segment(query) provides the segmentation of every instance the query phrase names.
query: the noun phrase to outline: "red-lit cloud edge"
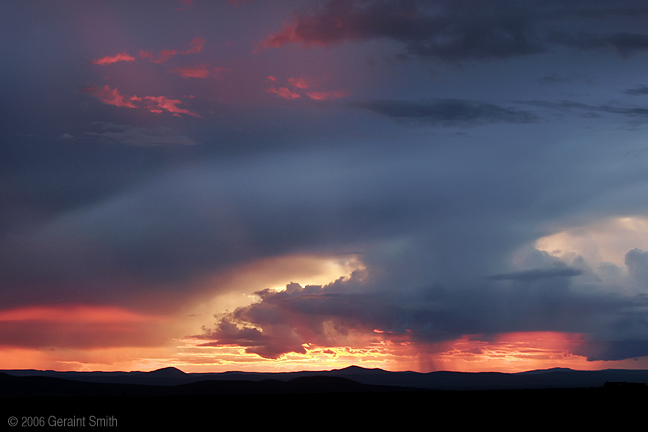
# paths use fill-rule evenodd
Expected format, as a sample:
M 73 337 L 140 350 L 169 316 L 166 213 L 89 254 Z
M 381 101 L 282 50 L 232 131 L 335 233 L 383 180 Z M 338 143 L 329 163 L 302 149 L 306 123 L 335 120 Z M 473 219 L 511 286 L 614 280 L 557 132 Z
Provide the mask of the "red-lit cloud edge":
M 397 333 L 375 329 L 369 333 L 347 328 L 345 343 L 330 346 L 303 342 L 298 349 L 270 358 L 246 351 L 262 333 L 245 329 L 249 334 L 249 344 L 240 335 L 240 328 L 230 330 L 238 333 L 236 339 L 207 343 L 199 338 L 179 335 L 173 318 L 139 313 L 116 307 L 73 304 L 69 305 L 23 307 L 0 311 L 0 369 L 107 370 L 148 370 L 171 365 L 186 371 L 212 371 L 241 370 L 274 371 L 290 369 L 328 370 L 354 364 L 366 367 L 378 367 L 388 370 L 413 370 L 423 372 L 438 370 L 515 372 L 556 367 L 593 370 L 613 367 L 646 368 L 645 361 L 604 362 L 600 361 L 590 362 L 573 352 L 583 341 L 582 335 L 556 332 L 522 332 L 491 335 L 486 341 L 479 335 L 465 335 L 455 340 L 433 344 L 416 343 L 406 332 Z
M 296 78 L 291 76 L 287 81 L 288 85 L 276 87 L 277 78 L 273 76 L 268 76 L 268 81 L 272 84 L 266 91 L 284 99 L 291 100 L 298 99 L 305 96 L 311 99 L 320 101 L 325 100 L 332 100 L 344 98 L 352 94 L 351 92 L 342 89 L 332 90 L 325 90 L 321 88 L 321 85 L 314 83 L 312 79 L 304 76 Z
M 179 54 L 180 55 L 196 54 L 202 51 L 207 40 L 201 37 L 197 37 L 192 40 L 190 44 L 180 51 L 176 49 L 168 48 L 162 50 L 156 55 L 149 51 L 139 50 L 139 57 L 154 63 L 164 63 Z M 107 56 L 92 60 L 91 63 L 97 65 L 108 65 L 120 62 L 131 62 L 137 59 L 126 52 L 126 51 L 112 56 Z
M 135 95 L 130 96 L 121 94 L 117 88 L 112 89 L 107 85 L 100 87 L 90 87 L 81 89 L 81 91 L 99 100 L 105 104 L 118 107 L 133 108 L 143 108 L 153 113 L 159 114 L 165 112 L 171 113 L 175 116 L 180 117 L 180 114 L 190 115 L 196 117 L 202 117 L 197 113 L 180 106 L 185 103 L 178 99 L 171 99 L 165 96 L 147 96 L 139 97 Z

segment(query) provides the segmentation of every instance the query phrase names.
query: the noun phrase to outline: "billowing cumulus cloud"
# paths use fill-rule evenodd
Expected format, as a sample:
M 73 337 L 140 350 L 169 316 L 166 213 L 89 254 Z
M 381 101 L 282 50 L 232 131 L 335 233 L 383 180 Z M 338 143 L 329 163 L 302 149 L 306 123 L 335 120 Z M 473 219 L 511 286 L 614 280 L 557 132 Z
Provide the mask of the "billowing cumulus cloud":
M 641 327 L 647 301 L 642 297 L 621 298 L 605 294 L 588 295 L 579 292 L 568 279 L 583 273 L 567 268 L 559 270 L 531 270 L 515 274 L 493 276 L 492 281 L 478 286 L 447 289 L 433 284 L 421 289 L 398 294 L 388 287 L 380 286 L 369 287 L 364 272 L 357 272 L 348 279 L 341 279 L 326 286 L 301 286 L 293 282 L 282 291 L 265 290 L 256 293 L 261 301 L 221 316 L 214 326 L 198 337 L 207 346 L 235 345 L 245 347 L 247 352 L 271 359 L 291 352 L 304 353 L 304 347 L 330 347 L 353 344 L 354 339 L 419 344 L 422 351 L 434 351 L 439 344 L 460 339 L 464 335 L 470 335 L 475 340 L 489 341 L 489 335 L 525 331 L 563 332 L 583 335 L 579 347 L 572 347 L 575 354 L 587 356 L 591 360 L 616 360 L 647 355 L 648 333 Z M 629 340 L 629 329 L 635 333 Z

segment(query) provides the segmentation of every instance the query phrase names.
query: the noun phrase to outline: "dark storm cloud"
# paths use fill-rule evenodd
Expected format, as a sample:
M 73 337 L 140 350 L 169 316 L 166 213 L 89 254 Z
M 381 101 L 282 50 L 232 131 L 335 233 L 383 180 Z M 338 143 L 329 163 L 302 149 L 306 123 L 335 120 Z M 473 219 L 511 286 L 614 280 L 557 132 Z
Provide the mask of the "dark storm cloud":
M 603 113 L 625 115 L 635 120 L 646 121 L 643 119 L 648 119 L 648 108 L 632 106 L 623 106 L 618 103 L 613 103 L 594 105 L 572 101 L 564 100 L 559 102 L 547 101 L 525 101 L 520 103 L 533 106 L 565 111 L 582 111 L 586 117 L 595 117 L 599 116 Z
M 578 1 L 573 2 L 500 0 L 496 1 L 463 0 L 459 1 L 439 0 L 431 2 L 410 0 L 404 1 L 374 1 L 331 0 L 309 13 L 296 13 L 291 22 L 261 43 L 266 47 L 277 47 L 290 43 L 300 43 L 306 46 L 333 45 L 346 41 L 363 41 L 375 39 L 389 39 L 406 44 L 405 54 L 425 59 L 435 58 L 446 61 L 507 58 L 544 52 L 557 45 L 586 50 L 612 47 L 625 56 L 644 51 L 648 46 L 648 37 L 638 25 L 638 33 L 609 29 L 607 23 L 611 17 L 645 16 L 648 12 L 646 5 L 632 0 L 619 2 L 603 1 L 592 2 Z M 579 29 L 601 27 L 600 33 L 591 34 Z
M 572 74 L 565 76 L 557 73 L 553 73 L 553 74 L 541 77 L 537 81 L 541 84 L 574 84 L 578 82 L 584 82 L 588 84 L 593 84 L 592 80 L 587 77 L 587 76 L 579 74 Z
M 354 105 L 400 121 L 415 123 L 450 125 L 471 125 L 502 122 L 517 123 L 531 123 L 537 119 L 533 113 L 502 107 L 488 103 L 467 100 L 451 99 L 432 99 L 418 102 L 387 100 L 379 100 L 356 104 Z
M 648 10 L 644 1 L 441 0 L 437 1 L 332 0 L 297 15 L 261 45 L 335 46 L 347 41 L 374 43 L 328 53 L 320 60 L 318 50 L 269 50 L 250 56 L 250 44 L 263 37 L 259 29 L 276 29 L 296 2 L 253 2 L 235 9 L 224 3 L 197 2 L 178 16 L 175 6 L 162 11 L 138 2 L 78 10 L 74 2 L 52 15 L 48 1 L 14 19 L 0 13 L 5 42 L 3 141 L 0 151 L 0 303 L 5 308 L 29 305 L 79 303 L 121 305 L 140 310 L 176 310 L 203 295 L 212 298 L 226 287 L 198 282 L 265 258 L 304 254 L 322 256 L 357 251 L 368 269 L 322 287 L 290 284 L 284 292 L 256 291 L 260 301 L 226 314 L 200 337 L 211 346 L 237 345 L 263 357 L 276 358 L 288 352 L 304 352 L 303 343 L 342 347 L 353 333 L 432 344 L 462 337 L 522 331 L 557 331 L 584 334 L 580 353 L 591 359 L 616 359 L 646 354 L 648 259 L 644 250 L 630 250 L 625 257 L 626 268 L 609 265 L 628 286 L 605 283 L 577 260 L 556 265 L 557 259 L 537 251 L 530 264 L 512 265 L 511 256 L 520 248 L 571 225 L 622 214 L 645 215 L 645 166 L 622 156 L 636 150 L 635 141 L 607 141 L 609 137 L 539 122 L 540 110 L 571 111 L 590 116 L 647 119 L 646 107 L 605 102 L 592 85 L 592 99 L 563 101 L 550 91 L 560 86 L 524 87 L 540 75 L 540 84 L 603 81 L 629 61 L 608 55 L 604 74 L 593 66 L 586 79 L 564 51 L 615 52 L 627 57 L 646 51 L 645 20 Z M 335 85 L 312 94 L 326 100 L 332 88 L 348 88 L 360 101 L 333 105 L 292 103 L 267 92 L 269 75 L 290 84 L 320 68 Z M 354 61 L 395 45 L 405 57 L 451 62 L 489 60 L 478 69 L 422 78 L 419 62 L 393 62 L 356 69 Z M 64 345 L 66 337 L 78 337 L 78 345 L 92 346 L 92 328 L 62 325 L 32 341 Z M 38 330 L 11 322 L 0 325 L 0 342 L 16 343 Z M 452 126 L 493 125 L 459 132 L 402 128 L 380 117 L 410 124 Z M 502 105 L 500 93 L 519 92 L 526 101 L 515 107 Z M 174 63 L 183 53 L 212 56 L 188 65 Z M 136 57 L 139 49 L 150 50 L 164 65 Z M 221 66 L 233 69 L 221 77 L 202 75 Z M 141 338 L 119 333 L 121 343 L 144 343 Z M 635 77 L 617 84 L 623 90 L 643 81 Z M 92 65 L 91 60 L 110 62 L 118 57 L 136 60 Z M 647 93 L 642 86 L 625 93 L 637 96 Z
M 629 89 L 624 92 L 625 94 L 634 95 L 644 95 L 648 94 L 648 87 L 638 87 L 640 88 L 630 89 Z
M 617 33 L 605 35 L 581 34 L 576 35 L 562 32 L 555 32 L 548 38 L 549 42 L 581 50 L 587 50 L 611 48 L 615 49 L 621 56 L 627 57 L 648 50 L 648 35 L 644 34 L 626 33 Z
M 567 267 L 559 268 L 537 269 L 498 275 L 489 276 L 488 279 L 495 280 L 509 280 L 532 281 L 548 278 L 565 277 L 574 277 L 582 274 L 583 270 Z
M 642 327 L 646 317 L 647 299 L 643 296 L 623 297 L 602 293 L 583 293 L 568 279 L 583 273 L 569 269 L 551 274 L 542 268 L 508 278 L 496 278 L 493 283 L 447 289 L 441 285 L 431 283 L 418 289 L 398 293 L 380 281 L 367 282 L 365 273 L 357 270 L 349 279 L 342 279 L 325 286 L 302 286 L 291 282 L 284 291 L 265 290 L 257 292 L 260 301 L 221 316 L 214 327 L 195 337 L 205 340 L 204 346 L 244 345 L 247 352 L 273 359 L 290 352 L 304 353 L 303 343 L 322 347 L 335 346 L 358 335 L 395 342 L 407 340 L 424 344 L 433 352 L 436 343 L 454 340 L 464 335 L 472 335 L 475 340 L 488 340 L 488 335 L 519 331 L 549 331 L 581 333 L 585 341 L 578 348 L 578 354 L 587 356 L 591 360 L 616 360 L 645 355 L 648 344 L 648 333 Z
M 176 134 L 168 128 L 164 127 L 150 128 L 138 127 L 108 123 L 94 123 L 102 129 L 98 132 L 90 131 L 85 132 L 85 136 L 98 142 L 140 146 L 165 146 L 188 145 L 197 145 L 195 141 L 187 137 Z
M 404 150 L 383 156 L 360 148 L 346 150 L 320 151 L 309 154 L 286 154 L 190 165 L 94 203 L 73 207 L 48 218 L 5 232 L 0 253 L 4 266 L 0 281 L 9 288 L 0 292 L 4 304 L 22 304 L 35 297 L 46 303 L 83 298 L 89 301 L 115 301 L 125 305 L 133 297 L 145 297 L 162 289 L 168 291 L 159 301 L 185 295 L 183 285 L 191 280 L 265 257 L 299 253 L 335 253 L 369 248 L 371 244 L 403 236 L 418 236 L 423 243 L 402 256 L 386 254 L 385 263 L 418 266 L 410 275 L 413 285 L 432 271 L 435 279 L 450 279 L 484 271 L 487 262 L 500 260 L 503 253 L 534 237 L 535 233 L 510 234 L 502 222 L 521 217 L 520 221 L 565 211 L 562 207 L 545 204 L 540 211 L 532 209 L 534 179 L 526 168 L 524 181 L 512 184 L 504 178 L 490 176 L 491 170 L 506 164 L 480 145 L 475 151 L 485 153 L 466 161 L 462 151 L 439 160 L 431 149 Z M 472 245 L 476 240 L 489 245 L 490 255 Z M 546 179 L 544 188 L 559 187 L 559 179 Z M 456 177 L 456 166 L 464 166 L 468 175 Z M 470 222 L 474 213 L 480 214 L 479 223 Z M 468 269 L 462 263 L 467 259 L 473 261 Z M 129 150 L 141 147 L 123 146 Z M 578 191 L 582 198 L 589 194 Z

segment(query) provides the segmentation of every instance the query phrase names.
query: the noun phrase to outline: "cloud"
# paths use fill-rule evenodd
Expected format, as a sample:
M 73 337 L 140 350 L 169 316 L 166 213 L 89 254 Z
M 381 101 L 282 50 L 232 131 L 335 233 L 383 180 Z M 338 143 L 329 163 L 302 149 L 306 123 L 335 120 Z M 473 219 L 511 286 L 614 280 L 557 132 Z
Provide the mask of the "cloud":
M 629 89 L 624 92 L 625 94 L 634 95 L 644 95 L 648 94 L 648 87 L 638 87 L 640 88 L 630 89 Z
M 100 132 L 86 132 L 86 136 L 95 138 L 102 142 L 114 144 L 118 144 L 147 147 L 152 146 L 178 146 L 197 145 L 195 141 L 185 136 L 174 134 L 170 129 L 162 127 L 154 128 L 135 127 L 126 125 L 120 125 L 109 123 L 97 123 L 101 128 Z
M 344 98 L 350 95 L 351 92 L 341 89 L 331 91 L 329 90 L 322 89 L 322 85 L 317 82 L 322 80 L 315 80 L 310 77 L 304 76 L 296 78 L 291 76 L 287 81 L 292 88 L 284 87 L 277 89 L 274 85 L 266 91 L 277 94 L 279 96 L 285 99 L 297 99 L 304 95 L 313 100 L 331 100 Z M 273 76 L 269 76 L 268 81 L 276 82 L 277 78 Z
M 51 306 L 32 306 L 19 308 L 0 310 L 0 341 L 3 346 L 42 348 L 83 348 L 156 346 L 165 342 L 168 330 L 166 320 L 159 316 L 135 313 L 131 311 L 115 307 L 73 304 Z
M 139 97 L 134 95 L 129 97 L 125 95 L 120 94 L 117 88 L 111 89 L 107 85 L 100 88 L 92 87 L 80 90 L 98 99 L 105 104 L 121 107 L 134 108 L 140 108 L 133 102 L 149 101 L 146 105 L 146 109 L 154 113 L 169 112 L 176 116 L 183 114 L 190 115 L 196 117 L 201 117 L 198 113 L 179 107 L 183 102 L 177 99 L 171 99 L 165 96 L 149 96 Z
M 146 51 L 140 49 L 139 54 L 140 57 L 144 59 L 152 59 L 154 55 L 153 54 L 152 52 Z
M 443 348 L 444 344 L 468 336 L 474 341 L 490 341 L 493 335 L 520 332 L 554 332 L 580 335 L 578 343 L 567 348 L 572 354 L 585 356 L 590 360 L 621 360 L 648 354 L 648 334 L 643 323 L 648 302 L 644 295 L 622 297 L 609 293 L 585 293 L 578 284 L 570 283 L 570 278 L 584 274 L 581 270 L 566 267 L 561 269 L 536 269 L 491 277 L 489 282 L 471 287 L 446 287 L 434 283 L 416 290 L 395 290 L 387 284 L 370 277 L 372 269 L 354 272 L 349 278 L 343 278 L 324 286 L 302 286 L 296 283 L 288 284 L 284 291 L 264 290 L 256 292 L 260 301 L 221 315 L 212 329 L 206 328 L 197 338 L 205 341 L 204 346 L 241 346 L 248 352 L 267 358 L 276 358 L 289 353 L 303 353 L 305 345 L 311 349 L 341 346 L 360 347 L 371 341 L 378 346 L 404 343 L 415 347 L 416 352 L 433 352 Z
M 298 78 L 290 77 L 287 81 L 296 88 L 301 89 L 306 89 L 310 87 L 309 80 L 307 77 L 302 77 Z
M 147 106 L 150 112 L 159 113 L 164 110 L 178 116 L 182 114 L 190 115 L 196 117 L 202 117 L 194 112 L 184 108 L 177 106 L 183 104 L 183 102 L 177 99 L 170 99 L 164 96 L 152 97 L 154 96 L 147 96 L 142 98 L 151 102 Z
M 194 281 L 263 259 L 301 253 L 330 255 L 358 250 L 366 270 L 324 286 L 292 285 L 280 292 L 253 286 L 260 300 L 223 316 L 201 336 L 204 343 L 220 346 L 240 344 L 250 352 L 273 359 L 288 352 L 304 352 L 306 343 L 322 347 L 400 344 L 434 350 L 435 345 L 470 335 L 487 339 L 490 335 L 513 332 L 550 331 L 585 335 L 580 353 L 611 358 L 623 352 L 603 351 L 603 342 L 648 340 L 637 324 L 645 314 L 645 299 L 640 295 L 628 295 L 601 281 L 585 285 L 584 278 L 596 276 L 577 263 L 565 262 L 566 271 L 547 271 L 546 263 L 512 268 L 508 261 L 515 250 L 539 238 L 539 224 L 584 211 L 588 217 L 603 188 L 613 196 L 627 184 L 633 185 L 642 168 L 607 171 L 592 162 L 574 174 L 571 158 L 564 157 L 564 148 L 524 130 L 523 145 L 514 144 L 515 162 L 494 151 L 498 143 L 479 136 L 474 145 L 430 145 L 429 139 L 414 149 L 404 147 L 388 154 L 350 147 L 295 153 L 285 152 L 247 158 L 216 158 L 168 172 L 92 203 L 62 211 L 23 230 L 16 229 L 0 239 L 0 258 L 2 262 L 0 301 L 9 308 L 37 298 L 43 303 L 76 301 L 122 305 L 135 308 L 179 308 L 202 295 L 211 298 L 223 289 L 218 283 L 198 287 Z M 559 164 L 549 171 L 537 159 L 549 158 Z M 623 203 L 615 202 L 614 212 L 627 210 Z M 105 131 L 129 133 L 124 127 Z
M 178 66 L 173 68 L 168 71 L 168 73 L 172 73 L 182 77 L 189 78 L 200 78 L 217 77 L 223 72 L 228 70 L 224 67 L 217 67 L 210 70 L 205 64 L 201 64 L 196 66 L 184 66 L 186 67 Z
M 390 100 L 378 100 L 354 103 L 351 105 L 377 113 L 395 120 L 413 123 L 450 125 L 461 124 L 467 125 L 502 122 L 517 123 L 531 123 L 537 120 L 535 115 L 530 112 L 501 107 L 493 104 L 459 99 L 432 99 L 418 102 Z
M 557 73 L 553 73 L 553 74 L 541 77 L 537 80 L 541 84 L 574 84 L 578 82 L 583 82 L 588 84 L 592 84 L 592 80 L 587 77 L 587 76 L 579 74 L 572 74 L 565 76 Z
M 548 278 L 571 277 L 578 276 L 584 273 L 579 269 L 567 267 L 559 268 L 536 269 L 504 274 L 489 276 L 488 279 L 495 280 L 515 280 L 531 282 Z
M 331 100 L 344 98 L 350 95 L 351 93 L 341 89 L 334 91 L 314 91 L 306 93 L 308 97 L 314 100 Z
M 589 50 L 611 48 L 615 49 L 621 56 L 628 57 L 639 52 L 643 52 L 648 50 L 648 35 L 622 32 L 603 35 L 599 34 L 583 33 L 575 35 L 571 33 L 556 31 L 551 33 L 549 40 L 550 42 L 586 51 Z
M 178 53 L 177 50 L 166 49 L 161 51 L 160 51 L 156 59 L 151 59 L 152 62 L 157 63 L 164 63 L 174 56 Z
M 520 103 L 532 106 L 543 107 L 558 110 L 576 110 L 585 111 L 585 116 L 590 117 L 597 117 L 602 113 L 619 114 L 641 120 L 648 116 L 648 109 L 643 107 L 629 106 L 621 106 L 617 102 L 595 105 L 566 100 L 558 102 L 548 101 L 520 101 Z
M 202 50 L 206 41 L 203 37 L 198 37 L 193 39 L 189 46 L 185 51 L 181 52 L 182 55 L 185 55 L 195 53 L 200 53 Z
M 125 52 L 112 56 L 108 56 L 98 59 L 92 60 L 92 64 L 101 65 L 106 65 L 124 61 L 128 62 L 135 61 L 135 58 L 129 55 Z
M 81 91 L 90 95 L 98 99 L 105 104 L 121 107 L 134 108 L 138 107 L 126 96 L 119 93 L 118 88 L 112 89 L 107 85 L 106 85 L 102 87 L 91 87 L 82 89 Z
M 427 2 L 419 0 L 406 1 L 360 0 L 329 0 L 325 5 L 306 12 L 298 12 L 277 32 L 266 37 L 259 45 L 263 48 L 276 48 L 289 44 L 300 44 L 305 47 L 336 45 L 348 41 L 360 42 L 379 39 L 388 39 L 405 44 L 405 56 L 454 62 L 472 59 L 489 59 L 515 57 L 544 52 L 557 44 L 583 50 L 611 47 L 626 56 L 648 48 L 648 36 L 641 33 L 615 32 L 604 34 L 575 33 L 566 23 L 571 23 L 576 18 L 581 21 L 590 21 L 593 26 L 612 16 L 624 16 L 631 12 L 641 17 L 648 14 L 648 8 L 630 0 L 610 6 L 600 2 L 538 3 L 503 0 L 487 3 L 474 0 L 464 0 Z
M 644 286 L 648 286 L 648 252 L 642 250 L 637 248 L 634 248 L 625 254 L 625 263 L 631 276 L 632 276 Z
M 505 9 L 495 6 L 491 7 L 472 1 L 449 2 L 445 1 L 437 2 L 428 8 L 424 2 L 349 1 L 333 0 L 310 14 L 298 13 L 278 32 L 267 37 L 260 45 L 265 48 L 276 48 L 293 42 L 308 46 L 328 46 L 347 41 L 361 41 L 386 38 L 405 43 L 408 53 L 420 57 L 436 57 L 446 60 L 456 60 L 469 57 L 484 58 L 508 57 L 539 52 L 543 50 L 527 17 L 522 14 L 513 14 L 521 8 Z
M 277 89 L 274 86 L 268 89 L 267 88 L 267 92 L 273 93 L 282 98 L 287 99 L 293 99 L 300 98 L 300 95 L 297 93 L 292 91 L 286 87 L 281 87 Z

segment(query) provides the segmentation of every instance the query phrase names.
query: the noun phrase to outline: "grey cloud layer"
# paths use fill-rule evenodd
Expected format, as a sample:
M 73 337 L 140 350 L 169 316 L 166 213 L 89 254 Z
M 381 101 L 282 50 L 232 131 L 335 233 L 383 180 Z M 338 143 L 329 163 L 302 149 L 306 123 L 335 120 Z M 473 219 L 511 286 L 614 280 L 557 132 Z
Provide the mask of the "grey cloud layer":
M 510 253 L 541 235 L 540 224 L 578 212 L 598 214 L 590 202 L 602 194 L 598 185 L 623 189 L 636 180 L 632 169 L 602 174 L 598 158 L 573 178 L 563 148 L 538 139 L 545 146 L 512 146 L 509 150 L 518 151 L 515 168 L 499 156 L 505 148 L 489 146 L 480 138 L 472 145 L 411 148 L 390 156 L 356 148 L 344 151 L 272 155 L 253 160 L 203 163 L 169 173 L 100 204 L 70 211 L 36 228 L 3 237 L 1 258 L 5 266 L 1 281 L 7 289 L 0 292 L 3 305 L 29 304 L 35 298 L 47 303 L 81 301 L 152 307 L 157 302 L 168 309 L 200 291 L 187 292 L 191 280 L 261 258 L 296 253 L 324 254 L 361 251 L 368 275 L 358 274 L 322 288 L 293 286 L 284 293 L 260 292 L 261 302 L 226 315 L 204 338 L 208 345 L 239 343 L 253 353 L 272 358 L 291 351 L 301 352 L 303 342 L 325 345 L 341 338 L 352 328 L 400 333 L 409 330 L 413 340 L 430 345 L 469 334 L 489 334 L 512 331 L 564 331 L 584 333 L 589 338 L 581 353 L 592 358 L 610 359 L 645 349 L 648 339 L 638 326 L 644 314 L 643 297 L 608 294 L 611 287 L 598 283 L 599 293 L 584 293 L 575 277 L 591 275 L 585 268 L 559 266 L 542 254 L 523 271 L 506 272 Z M 646 262 L 643 251 L 630 251 L 625 259 L 638 285 L 645 286 Z M 548 173 L 537 160 L 565 158 L 564 168 Z
M 466 100 L 448 99 L 433 99 L 417 102 L 386 100 L 379 100 L 356 104 L 356 106 L 372 111 L 399 121 L 436 125 L 472 125 L 503 122 L 518 123 L 530 123 L 536 121 L 536 116 L 530 112 L 501 107 L 493 104 Z

